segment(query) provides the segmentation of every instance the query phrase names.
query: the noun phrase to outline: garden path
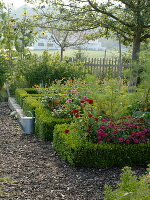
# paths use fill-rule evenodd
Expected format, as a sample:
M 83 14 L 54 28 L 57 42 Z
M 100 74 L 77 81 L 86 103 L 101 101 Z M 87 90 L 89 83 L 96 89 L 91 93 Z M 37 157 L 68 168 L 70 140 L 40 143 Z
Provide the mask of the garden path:
M 59 158 L 52 148 L 52 143 L 46 143 L 41 141 L 34 135 L 23 135 L 22 131 L 19 126 L 16 120 L 11 117 L 9 108 L 7 103 L 2 102 L 0 105 L 0 199 L 5 200 L 64 200 L 102 200 L 103 198 L 102 193 L 104 184 L 114 185 L 118 181 L 121 170 L 119 168 L 107 169 L 95 169 L 75 168 L 70 166 Z M 141 174 L 145 172 L 145 168 L 137 168 L 133 168 L 137 174 Z

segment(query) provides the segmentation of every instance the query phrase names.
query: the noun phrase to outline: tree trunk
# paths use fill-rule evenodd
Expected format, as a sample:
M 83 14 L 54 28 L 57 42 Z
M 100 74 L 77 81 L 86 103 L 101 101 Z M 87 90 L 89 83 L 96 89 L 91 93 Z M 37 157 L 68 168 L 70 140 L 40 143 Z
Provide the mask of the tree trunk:
M 61 47 L 61 57 L 60 59 L 62 62 L 63 58 L 63 53 L 64 49 L 65 48 Z
M 138 63 L 139 62 L 139 58 L 140 46 L 141 41 L 140 40 L 141 35 L 141 31 L 137 31 L 134 37 L 133 44 L 132 59 L 132 61 Z
M 129 91 L 129 92 L 133 92 L 135 91 L 134 87 L 137 86 L 137 80 L 139 79 L 138 74 L 138 70 L 139 58 L 140 46 L 141 42 L 140 39 L 141 35 L 141 31 L 136 31 L 133 41 L 132 59 L 132 71 L 130 76 Z

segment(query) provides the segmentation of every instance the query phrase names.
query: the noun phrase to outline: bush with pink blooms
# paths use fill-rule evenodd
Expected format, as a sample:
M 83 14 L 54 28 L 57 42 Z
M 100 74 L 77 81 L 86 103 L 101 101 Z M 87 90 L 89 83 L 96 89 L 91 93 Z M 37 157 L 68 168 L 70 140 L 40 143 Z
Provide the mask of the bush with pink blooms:
M 135 117 L 127 116 L 128 117 L 123 117 L 118 120 L 114 121 L 111 119 L 101 119 L 101 123 L 102 122 L 96 134 L 97 140 L 98 143 L 100 144 L 104 142 L 105 143 L 124 143 L 133 144 L 146 143 L 150 138 L 150 125 L 146 123 L 146 122 L 144 119 Z

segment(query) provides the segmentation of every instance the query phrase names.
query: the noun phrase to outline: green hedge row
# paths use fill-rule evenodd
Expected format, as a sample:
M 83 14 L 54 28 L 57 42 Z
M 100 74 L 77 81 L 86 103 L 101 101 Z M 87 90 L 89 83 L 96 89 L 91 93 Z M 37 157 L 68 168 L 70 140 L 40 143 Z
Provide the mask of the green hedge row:
M 53 139 L 53 131 L 56 124 L 59 124 L 70 123 L 72 119 L 70 118 L 66 119 L 60 118 L 56 118 L 51 116 L 51 112 L 48 110 L 44 108 L 37 108 L 35 111 L 35 116 L 36 120 L 35 129 L 36 133 L 40 136 L 41 139 L 48 141 L 48 140 L 52 141 Z
M 23 106 L 23 102 L 24 98 L 29 96 L 29 95 L 26 90 L 25 92 L 25 89 L 21 88 L 20 88 L 18 89 L 16 89 L 15 92 L 15 97 L 18 104 L 22 107 Z
M 41 98 L 45 96 L 51 96 L 51 94 L 37 93 L 40 92 L 41 92 L 45 90 L 45 88 L 41 88 L 40 91 L 38 88 L 38 90 L 35 88 L 18 88 L 20 89 L 16 89 L 15 93 L 15 97 L 20 106 L 23 106 L 23 102 L 26 97 L 34 97 Z
M 29 97 L 24 98 L 23 105 L 22 107 L 26 115 L 27 116 L 31 116 L 30 112 L 29 114 L 28 111 L 32 112 L 33 116 L 35 116 L 35 109 L 43 106 L 42 105 L 42 104 L 37 97 L 27 96 Z
M 35 127 L 35 132 L 39 135 L 41 139 L 45 140 L 49 140 L 52 141 L 53 139 L 53 131 L 56 124 L 70 123 L 72 119 L 71 118 L 65 119 L 52 117 L 51 112 L 47 109 L 43 108 L 43 106 L 39 99 L 44 96 L 46 95 L 44 94 L 38 94 L 36 89 L 29 88 L 26 88 L 22 89 L 17 89 L 16 92 L 16 99 L 19 104 L 20 104 L 24 111 L 27 116 L 31 116 L 31 115 L 28 111 L 32 112 L 33 116 L 35 116 L 35 122 L 36 120 Z M 52 94 L 48 94 L 45 96 L 49 96 Z
M 72 133 L 65 133 L 65 129 L 70 129 L 70 126 L 66 124 L 62 124 L 64 125 L 56 125 L 54 130 L 53 137 L 53 147 L 63 159 L 67 161 L 72 165 L 73 165 L 77 167 L 104 168 L 113 167 L 134 166 L 141 165 L 147 166 L 150 162 L 150 143 L 144 144 L 95 144 L 91 143 L 80 137 Z

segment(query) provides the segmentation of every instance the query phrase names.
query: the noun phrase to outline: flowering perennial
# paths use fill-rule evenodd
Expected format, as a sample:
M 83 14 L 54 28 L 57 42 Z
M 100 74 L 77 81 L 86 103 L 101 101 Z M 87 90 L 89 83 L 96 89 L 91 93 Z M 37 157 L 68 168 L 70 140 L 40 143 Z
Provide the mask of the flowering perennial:
M 111 121 L 113 120 L 102 119 L 103 123 L 104 124 L 101 124 L 96 134 L 98 144 L 99 143 L 104 143 L 102 142 L 109 143 L 128 143 L 135 144 L 142 143 L 146 143 L 150 137 L 150 128 L 146 128 L 145 123 L 146 122 L 142 119 L 129 117 L 127 117 L 123 120 L 121 119 L 116 122 Z

